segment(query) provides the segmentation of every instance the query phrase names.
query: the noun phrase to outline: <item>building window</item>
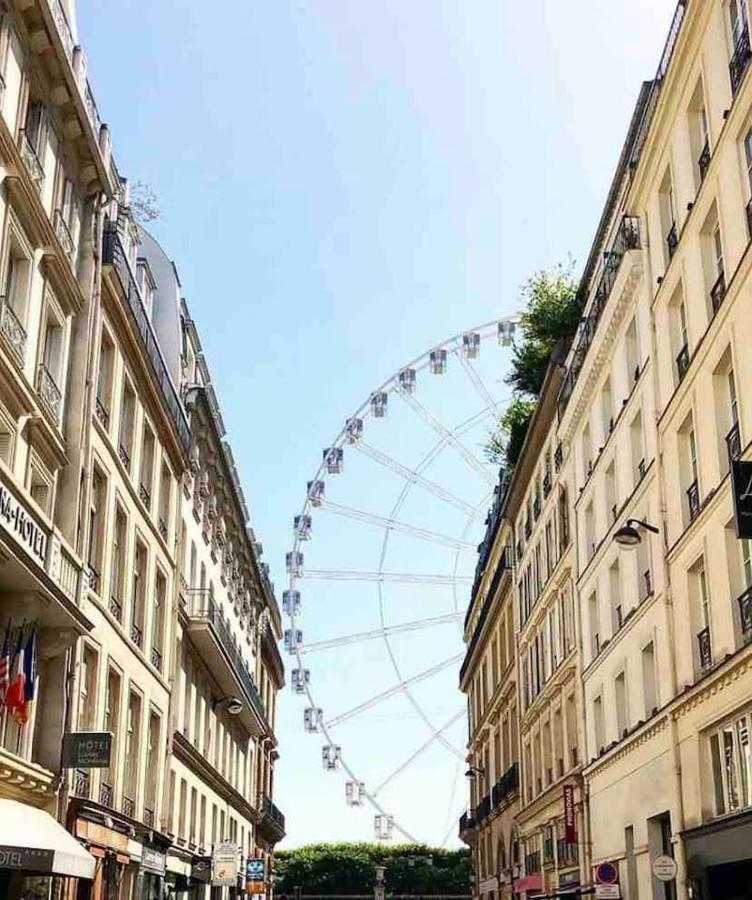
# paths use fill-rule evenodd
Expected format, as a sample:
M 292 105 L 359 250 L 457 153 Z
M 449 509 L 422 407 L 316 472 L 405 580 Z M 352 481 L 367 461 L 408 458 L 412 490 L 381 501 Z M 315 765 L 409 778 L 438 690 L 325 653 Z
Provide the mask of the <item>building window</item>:
M 709 736 L 715 793 L 716 815 L 722 815 L 752 806 L 752 751 L 750 747 L 750 727 L 752 727 L 752 711 L 748 710 L 734 717 Z
M 21 365 L 25 362 L 27 337 L 26 332 L 28 299 L 31 276 L 31 251 L 22 244 L 20 235 L 12 228 L 9 234 L 8 249 L 5 266 L 3 298 L 0 307 L 0 333 L 8 345 L 17 362 Z
M 689 583 L 693 617 L 696 624 L 695 657 L 698 661 L 700 671 L 707 669 L 712 665 L 712 616 L 711 601 L 704 558 L 702 556 L 689 571 Z
M 145 422 L 144 426 L 141 453 L 141 463 L 140 474 L 139 495 L 142 501 L 149 510 L 151 507 L 151 497 L 153 485 L 153 475 L 155 451 L 155 440 L 153 432 Z
M 669 168 L 665 174 L 659 193 L 660 222 L 664 246 L 664 263 L 666 268 L 677 249 L 679 239 L 675 212 L 676 208 L 671 173 Z
M 116 508 L 112 542 L 112 553 L 110 577 L 110 611 L 118 621 L 122 621 L 122 612 L 125 593 L 126 560 L 127 546 L 127 520 L 122 507 L 118 504 Z
M 156 820 L 156 809 L 160 764 L 160 731 L 161 727 L 160 716 L 154 711 L 150 711 L 149 720 L 147 755 L 146 790 L 144 816 L 146 823 L 153 826 Z
M 172 477 L 169 468 L 163 464 L 160 477 L 159 516 L 158 528 L 163 539 L 167 540 L 169 531 Z
M 97 417 L 105 429 L 109 428 L 112 397 L 113 377 L 115 352 L 114 347 L 107 334 L 103 330 L 100 343 L 97 385 L 96 410 Z
M 107 488 L 105 479 L 99 469 L 95 467 L 92 476 L 89 522 L 87 561 L 89 572 L 89 586 L 95 591 L 99 591 L 99 580 L 102 567 L 102 560 L 104 540 L 104 531 Z
M 95 650 L 86 644 L 83 650 L 79 678 L 79 700 L 78 715 L 79 731 L 94 731 L 96 722 L 96 711 L 98 668 L 98 656 Z
M 657 710 L 658 705 L 657 686 L 655 655 L 653 642 L 651 641 L 641 650 L 641 657 L 643 688 L 644 711 L 646 720 Z
M 154 606 L 152 618 L 152 643 L 151 662 L 158 670 L 163 671 L 164 636 L 166 597 L 167 592 L 165 576 L 161 572 L 157 571 L 155 587 Z
M 608 376 L 601 390 L 601 406 L 602 428 L 602 443 L 605 444 L 613 428 L 614 420 L 613 400 L 611 384 L 611 380 Z
M 694 165 L 695 189 L 698 190 L 705 179 L 710 162 L 711 154 L 707 114 L 705 104 L 702 79 L 698 79 L 688 110 L 688 117 L 690 144 Z
M 46 516 L 50 516 L 52 509 L 53 487 L 53 477 L 46 468 L 36 456 L 32 454 L 29 472 L 29 492 L 33 500 L 38 507 Z
M 145 606 L 146 576 L 147 562 L 147 552 L 145 547 L 138 538 L 135 545 L 132 580 L 131 614 L 131 640 L 139 647 L 143 647 L 143 637 Z
M 110 766 L 102 775 L 100 790 L 100 803 L 109 807 L 114 807 L 114 790 L 117 778 L 117 767 L 120 738 L 119 726 L 120 720 L 121 678 L 114 669 L 109 669 L 108 676 L 103 726 L 105 731 L 112 733 L 112 742 L 110 762 Z
M 128 379 L 124 377 L 121 405 L 119 440 L 119 457 L 126 470 L 130 472 L 134 435 L 136 403 L 135 393 Z
M 603 749 L 605 745 L 605 731 L 604 714 L 602 698 L 599 694 L 593 701 L 593 713 L 594 735 L 596 753 L 599 754 Z
M 613 636 L 621 629 L 624 618 L 624 612 L 621 593 L 621 586 L 620 565 L 618 557 L 609 568 L 609 589 L 611 609 L 611 629 Z
M 606 499 L 607 521 L 610 524 L 616 520 L 618 513 L 616 466 L 615 459 L 613 460 L 605 471 L 605 491 Z
M 141 697 L 134 692 L 130 693 L 126 725 L 124 790 L 122 809 L 124 814 L 131 817 L 135 817 L 135 805 L 138 786 L 140 754 L 141 722 Z
M 594 659 L 599 654 L 601 645 L 600 628 L 600 616 L 597 599 L 597 595 L 594 591 L 589 597 L 588 604 L 590 628 L 591 648 L 591 659 Z
M 616 710 L 617 740 L 625 736 L 629 728 L 629 719 L 628 704 L 625 672 L 623 670 L 615 677 L 614 682 L 615 704 Z

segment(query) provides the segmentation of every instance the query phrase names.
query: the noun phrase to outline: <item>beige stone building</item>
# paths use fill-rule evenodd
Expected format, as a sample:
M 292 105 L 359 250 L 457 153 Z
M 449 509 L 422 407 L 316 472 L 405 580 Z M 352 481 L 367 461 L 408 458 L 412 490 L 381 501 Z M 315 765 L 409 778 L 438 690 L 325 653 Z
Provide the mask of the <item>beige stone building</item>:
M 507 508 L 514 505 L 514 491 L 528 491 L 514 525 L 519 545 L 514 572 L 518 671 L 521 689 L 520 750 L 522 796 L 515 823 L 524 844 L 526 829 L 546 828 L 549 758 L 547 697 L 568 689 L 537 685 L 547 677 L 545 618 L 551 592 L 563 588 L 568 570 L 574 599 L 572 687 L 578 727 L 579 774 L 574 775 L 581 883 L 592 884 L 600 863 L 612 863 L 618 871 L 622 898 L 731 898 L 752 882 L 750 831 L 752 756 L 749 749 L 752 619 L 750 542 L 737 539 L 729 461 L 749 457 L 751 370 L 746 350 L 752 326 L 749 277 L 752 194 L 752 96 L 749 12 L 746 0 L 679 2 L 655 80 L 644 84 L 579 290 L 583 319 L 562 366 L 552 365 L 523 455 L 508 492 Z M 567 487 L 572 546 L 549 575 L 545 539 L 546 500 L 539 495 L 528 453 L 544 479 L 552 446 L 561 449 L 561 480 Z M 521 884 L 528 894 L 568 886 L 547 875 L 545 861 L 528 857 L 541 849 L 541 843 L 523 848 L 524 876 L 541 867 L 542 885 Z M 662 882 L 654 874 L 656 857 L 671 856 L 674 877 Z M 561 378 L 556 414 L 547 418 L 550 386 Z M 471 625 L 467 633 L 471 654 L 480 644 Z M 544 528 L 540 560 L 535 538 Z M 471 754 L 483 745 L 472 735 Z M 490 885 L 477 896 L 495 896 Z
M 3 5 L 0 21 L 0 675 L 0 894 L 98 900 L 151 900 L 169 889 L 182 896 L 217 898 L 245 890 L 245 860 L 264 857 L 270 874 L 273 846 L 284 834 L 284 818 L 273 802 L 276 696 L 285 679 L 279 652 L 280 617 L 260 547 L 252 531 L 217 401 L 172 261 L 133 219 L 127 184 L 118 173 L 86 73 L 72 0 L 27 0 Z M 70 732 L 111 733 L 110 766 L 62 765 L 63 734 Z M 222 842 L 234 844 L 239 877 L 232 889 L 208 885 L 213 847 Z

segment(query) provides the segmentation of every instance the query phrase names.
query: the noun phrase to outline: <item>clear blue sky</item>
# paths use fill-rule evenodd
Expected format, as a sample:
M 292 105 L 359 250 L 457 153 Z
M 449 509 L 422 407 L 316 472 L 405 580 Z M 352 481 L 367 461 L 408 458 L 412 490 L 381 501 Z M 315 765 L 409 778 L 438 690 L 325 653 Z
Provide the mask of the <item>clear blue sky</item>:
M 252 513 L 281 596 L 284 556 L 305 483 L 345 415 L 399 365 L 448 335 L 516 309 L 518 287 L 530 273 L 572 255 L 582 262 L 591 241 L 640 83 L 653 75 L 676 0 L 636 0 L 629 4 L 551 0 L 230 0 L 215 6 L 194 1 L 79 0 L 79 25 L 94 90 L 122 173 L 153 185 L 163 214 L 154 231 L 176 263 L 212 370 Z M 281 756 L 276 800 L 288 815 L 290 843 L 352 835 L 352 825 L 337 814 L 342 804 L 320 780 L 319 742 L 307 743 L 301 732 L 299 703 L 285 691 L 280 721 Z M 329 611 L 328 627 L 337 634 L 337 613 Z

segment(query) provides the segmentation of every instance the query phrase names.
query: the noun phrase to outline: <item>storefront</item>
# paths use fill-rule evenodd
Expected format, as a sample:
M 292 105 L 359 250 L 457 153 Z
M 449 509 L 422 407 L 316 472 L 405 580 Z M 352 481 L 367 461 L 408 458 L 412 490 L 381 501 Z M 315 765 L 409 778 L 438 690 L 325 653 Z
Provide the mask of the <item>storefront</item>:
M 0 799 L 0 896 L 5 900 L 14 900 L 22 895 L 48 897 L 51 887 L 61 884 L 63 879 L 76 878 L 83 884 L 92 882 L 95 876 L 96 859 L 47 812 L 14 800 Z
M 688 872 L 692 900 L 741 900 L 749 897 L 752 883 L 752 809 L 742 813 L 728 817 L 683 832 L 686 849 Z

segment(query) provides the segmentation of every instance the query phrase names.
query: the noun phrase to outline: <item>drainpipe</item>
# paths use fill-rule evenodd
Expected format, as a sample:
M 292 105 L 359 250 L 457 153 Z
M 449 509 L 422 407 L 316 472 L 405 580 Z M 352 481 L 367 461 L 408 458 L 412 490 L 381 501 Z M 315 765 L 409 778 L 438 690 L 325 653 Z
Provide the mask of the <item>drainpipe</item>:
M 658 432 L 658 424 L 660 416 L 660 396 L 658 386 L 658 362 L 656 328 L 651 304 L 649 320 L 650 330 L 650 350 L 653 363 L 652 377 L 654 402 L 656 453 L 656 478 L 659 496 L 662 545 L 660 560 L 664 584 L 665 624 L 669 650 L 669 691 L 671 700 L 677 696 L 678 688 L 676 643 L 674 623 L 674 615 L 670 569 L 668 563 L 668 532 L 666 490 L 662 467 L 662 455 Z M 688 880 L 686 846 L 681 835 L 685 827 L 683 788 L 680 747 L 676 719 L 670 711 L 668 717 L 673 763 L 672 781 L 675 794 L 676 824 L 672 831 L 679 836 L 674 845 L 678 870 L 676 884 L 678 900 L 686 900 L 688 896 Z M 647 283 L 649 290 L 654 283 L 649 247 L 645 246 L 644 250 L 646 262 Z

